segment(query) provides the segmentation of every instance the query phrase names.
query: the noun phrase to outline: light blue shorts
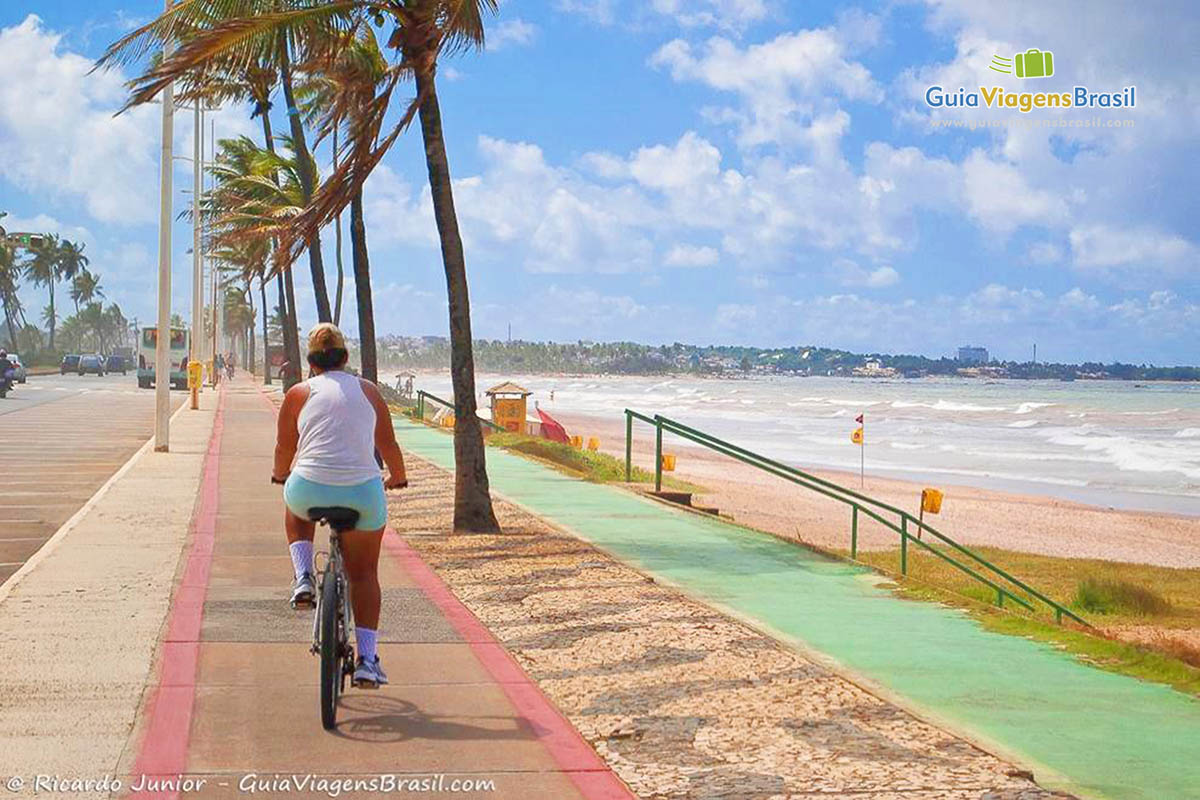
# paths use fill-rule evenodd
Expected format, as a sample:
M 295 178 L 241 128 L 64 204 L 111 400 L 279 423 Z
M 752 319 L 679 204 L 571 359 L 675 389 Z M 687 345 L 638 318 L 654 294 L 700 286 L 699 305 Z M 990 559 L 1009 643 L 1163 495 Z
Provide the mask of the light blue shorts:
M 289 511 L 303 519 L 309 519 L 309 508 L 337 506 L 354 509 L 361 514 L 355 530 L 373 531 L 385 527 L 387 520 L 386 499 L 382 479 L 376 478 L 357 485 L 342 486 L 317 483 L 292 473 L 284 484 L 284 499 Z

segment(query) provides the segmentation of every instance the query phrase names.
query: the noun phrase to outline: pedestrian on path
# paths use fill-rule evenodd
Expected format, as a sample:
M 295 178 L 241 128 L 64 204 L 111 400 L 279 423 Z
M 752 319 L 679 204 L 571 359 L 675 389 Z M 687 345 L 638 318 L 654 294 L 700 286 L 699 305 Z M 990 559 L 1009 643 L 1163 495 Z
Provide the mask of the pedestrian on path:
M 357 528 L 342 535 L 355 623 L 358 657 L 353 680 L 355 685 L 372 687 L 388 683 L 380 663 L 376 646 L 381 597 L 377 571 L 382 535 L 388 517 L 384 490 L 408 486 L 403 457 L 395 437 L 389 410 L 376 385 L 344 371 L 348 354 L 343 334 L 331 323 L 320 323 L 309 333 L 307 357 L 313 376 L 287 390 L 279 412 L 273 479 L 284 483 L 285 527 L 295 573 L 291 599 L 293 606 L 310 604 L 316 595 L 312 548 L 316 524 L 308 518 L 309 508 L 334 506 L 350 508 L 360 513 Z M 388 469 L 387 479 L 382 481 L 375 455 L 377 449 Z

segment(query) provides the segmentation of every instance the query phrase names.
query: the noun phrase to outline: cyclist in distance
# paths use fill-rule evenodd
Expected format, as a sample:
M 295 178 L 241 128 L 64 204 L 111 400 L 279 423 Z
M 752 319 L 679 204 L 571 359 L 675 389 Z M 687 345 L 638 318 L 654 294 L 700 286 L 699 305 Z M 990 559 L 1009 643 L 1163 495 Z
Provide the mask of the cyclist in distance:
M 313 545 L 315 523 L 308 518 L 309 508 L 339 506 L 359 511 L 358 528 L 341 536 L 354 617 L 358 659 L 353 679 L 354 685 L 372 687 L 388 683 L 378 658 L 376 642 L 380 610 L 380 590 L 377 573 L 382 535 L 388 515 L 384 490 L 408 486 L 403 457 L 396 440 L 387 405 L 374 384 L 344 371 L 348 355 L 343 334 L 331 323 L 319 323 L 309 333 L 307 358 L 313 376 L 287 390 L 279 413 L 273 479 L 284 482 L 285 527 L 295 574 L 291 598 L 293 605 L 312 602 L 315 596 Z M 384 481 L 374 454 L 377 449 L 389 471 Z

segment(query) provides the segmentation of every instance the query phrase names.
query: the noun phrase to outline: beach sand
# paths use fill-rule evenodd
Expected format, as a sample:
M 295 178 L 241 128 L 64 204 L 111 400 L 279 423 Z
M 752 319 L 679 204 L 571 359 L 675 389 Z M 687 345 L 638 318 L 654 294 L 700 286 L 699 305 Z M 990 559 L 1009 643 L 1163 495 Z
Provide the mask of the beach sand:
M 1042 496 L 940 484 L 945 494 L 941 513 L 926 520 L 944 534 L 966 545 L 982 545 L 1050 556 L 1099 559 L 1173 567 L 1200 567 L 1200 518 L 1106 508 Z M 731 458 L 672 437 L 664 443 L 664 451 L 678 455 L 674 477 L 697 484 L 710 491 L 695 498 L 697 505 L 713 506 L 743 524 L 825 548 L 849 549 L 850 542 L 850 507 L 739 462 Z M 867 475 L 864 489 L 859 489 L 858 474 L 814 469 L 812 473 L 916 514 L 923 484 Z M 625 435 L 624 418 L 590 417 L 553 408 L 552 412 L 571 434 L 600 437 L 600 450 L 624 459 Z M 890 549 L 898 546 L 898 534 L 865 517 L 860 517 L 859 546 L 865 549 Z M 654 435 L 650 425 L 634 422 L 634 464 L 653 469 Z

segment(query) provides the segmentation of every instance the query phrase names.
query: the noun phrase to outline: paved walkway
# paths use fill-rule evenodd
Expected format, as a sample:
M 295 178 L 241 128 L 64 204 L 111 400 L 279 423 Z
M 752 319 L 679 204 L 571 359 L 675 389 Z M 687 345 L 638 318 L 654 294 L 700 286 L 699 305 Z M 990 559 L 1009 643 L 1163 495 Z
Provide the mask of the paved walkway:
M 1200 702 L 1170 689 L 1090 668 L 1051 647 L 1020 638 L 986 632 L 961 611 L 900 599 L 879 586 L 871 572 L 821 557 L 779 539 L 662 506 L 619 489 L 575 480 L 525 459 L 496 450 L 488 450 L 488 473 L 494 490 L 653 575 L 676 584 L 698 598 L 723 607 L 824 656 L 924 714 L 985 743 L 991 750 L 1034 766 L 1040 782 L 1089 796 L 1125 800 L 1183 800 L 1200 796 Z M 442 432 L 404 422 L 396 423 L 402 446 L 443 467 L 453 467 L 452 440 Z
M 388 532 L 381 569 L 384 603 L 380 651 L 392 685 L 377 691 L 348 690 L 340 706 L 337 730 L 325 733 L 319 723 L 318 661 L 308 651 L 312 614 L 292 611 L 284 601 L 293 574 L 283 534 L 281 492 L 268 484 L 274 437 L 275 406 L 244 377 L 226 386 L 208 453 L 190 545 L 182 564 L 167 625 L 158 675 L 120 773 L 187 777 L 204 781 L 199 797 L 242 797 L 247 774 L 266 781 L 315 773 L 323 780 L 367 780 L 386 774 L 406 780 L 441 779 L 448 790 L 454 781 L 489 782 L 494 791 L 456 792 L 453 796 L 501 798 L 628 797 L 624 788 L 483 627 L 394 533 Z M 330 796 L 323 782 L 287 796 Z M 374 796 L 363 783 L 339 797 Z

